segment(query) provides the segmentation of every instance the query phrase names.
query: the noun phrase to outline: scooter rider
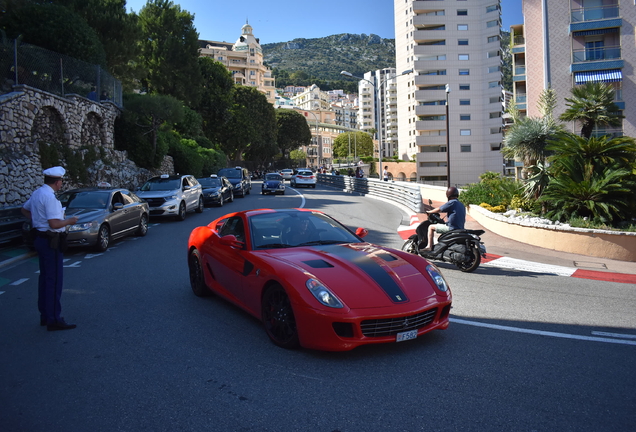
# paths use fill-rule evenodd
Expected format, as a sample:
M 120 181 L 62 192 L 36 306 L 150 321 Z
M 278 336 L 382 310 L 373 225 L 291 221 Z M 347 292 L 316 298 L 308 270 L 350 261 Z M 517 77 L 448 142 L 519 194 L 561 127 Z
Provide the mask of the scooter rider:
M 446 194 L 448 201 L 440 207 L 427 211 L 426 214 L 439 213 L 447 213 L 447 221 L 445 225 L 439 224 L 431 224 L 428 228 L 428 247 L 421 250 L 426 251 L 430 251 L 433 247 L 434 233 L 442 234 L 451 230 L 464 229 L 466 213 L 465 206 L 458 200 L 459 194 L 459 190 L 455 187 L 452 186 L 447 189 Z

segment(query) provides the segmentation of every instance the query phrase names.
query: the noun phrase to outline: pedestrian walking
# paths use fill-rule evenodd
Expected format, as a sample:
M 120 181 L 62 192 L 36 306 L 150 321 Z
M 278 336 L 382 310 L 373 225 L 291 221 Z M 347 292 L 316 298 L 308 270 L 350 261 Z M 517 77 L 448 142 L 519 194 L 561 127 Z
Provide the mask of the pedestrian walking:
M 61 310 L 61 297 L 63 285 L 63 253 L 66 248 L 66 227 L 77 223 L 77 217 L 65 218 L 64 209 L 54 193 L 61 189 L 65 172 L 65 168 L 57 166 L 44 170 L 44 184 L 34 192 L 24 205 L 21 210 L 25 217 L 31 220 L 32 226 L 36 233 L 34 244 L 38 254 L 40 271 L 38 286 L 38 307 L 40 314 L 40 326 L 46 325 L 48 331 L 73 329 L 77 325 L 68 323 L 60 316 Z
M 389 180 L 388 167 L 389 166 L 385 166 L 384 168 L 383 175 L 383 179 L 384 181 L 388 181 Z

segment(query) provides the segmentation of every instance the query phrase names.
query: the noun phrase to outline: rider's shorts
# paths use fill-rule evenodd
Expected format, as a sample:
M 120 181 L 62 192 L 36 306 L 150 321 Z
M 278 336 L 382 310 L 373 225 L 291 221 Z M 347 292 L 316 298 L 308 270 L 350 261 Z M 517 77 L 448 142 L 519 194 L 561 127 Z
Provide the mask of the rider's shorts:
M 439 234 L 445 233 L 449 231 L 449 226 L 444 224 L 436 224 L 435 227 L 435 232 Z

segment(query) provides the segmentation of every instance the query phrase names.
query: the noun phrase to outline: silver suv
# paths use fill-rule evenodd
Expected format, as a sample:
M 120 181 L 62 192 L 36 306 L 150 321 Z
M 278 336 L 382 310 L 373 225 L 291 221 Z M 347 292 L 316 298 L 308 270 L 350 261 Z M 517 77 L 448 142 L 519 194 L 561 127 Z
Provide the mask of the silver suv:
M 150 216 L 172 216 L 180 221 L 184 220 L 186 216 L 186 212 L 193 210 L 199 213 L 203 213 L 204 205 L 202 191 L 202 187 L 196 179 L 190 175 L 161 175 L 150 179 L 140 188 L 136 192 L 137 196 L 148 203 L 150 210 Z

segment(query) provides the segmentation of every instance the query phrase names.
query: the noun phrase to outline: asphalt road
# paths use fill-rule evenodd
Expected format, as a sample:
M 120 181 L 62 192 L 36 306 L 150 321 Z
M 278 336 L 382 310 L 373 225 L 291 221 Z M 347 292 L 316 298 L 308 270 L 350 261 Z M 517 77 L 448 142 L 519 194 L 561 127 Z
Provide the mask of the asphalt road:
M 371 229 L 367 240 L 399 248 L 403 244 L 395 229 L 407 216 L 390 204 L 323 188 L 288 190 L 285 196 L 259 196 L 256 181 L 252 194 L 220 208 L 209 208 L 202 214 L 190 213 L 184 222 L 153 220 L 147 237 L 119 240 L 103 255 L 77 249 L 67 254 L 62 314 L 79 328 L 70 331 L 48 332 L 37 324 L 37 258 L 0 270 L 0 277 L 10 280 L 0 298 L 0 431 L 15 431 L 328 431 L 454 431 L 458 430 L 599 431 L 633 430 L 636 425 L 636 291 L 635 286 L 485 267 L 470 275 L 440 264 L 453 292 L 454 304 L 450 328 L 406 343 L 362 347 L 344 354 L 280 349 L 271 344 L 258 321 L 216 297 L 201 299 L 190 293 L 185 250 L 189 231 L 225 213 L 249 208 L 302 206 L 324 210 L 352 228 L 362 226 Z

